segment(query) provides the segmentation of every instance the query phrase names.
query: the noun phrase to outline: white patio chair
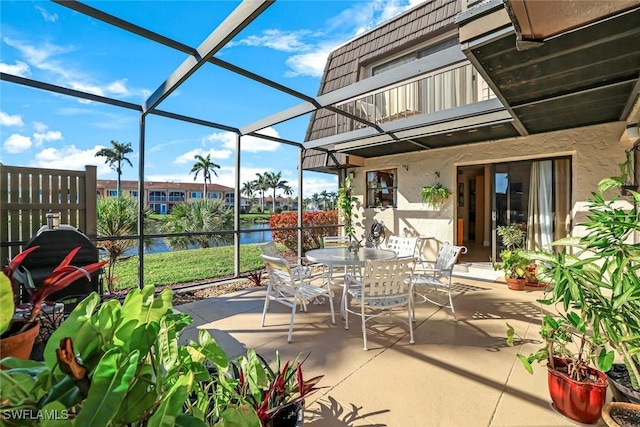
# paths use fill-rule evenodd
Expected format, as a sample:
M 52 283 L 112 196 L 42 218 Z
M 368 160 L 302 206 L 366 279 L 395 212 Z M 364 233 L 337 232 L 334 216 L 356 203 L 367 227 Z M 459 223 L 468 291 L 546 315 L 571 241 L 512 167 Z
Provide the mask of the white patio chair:
M 452 271 L 457 261 L 460 254 L 466 253 L 467 248 L 463 246 L 456 246 L 446 242 L 442 244 L 437 254 L 436 261 L 420 260 L 414 271 L 413 282 L 414 293 L 423 300 L 419 302 L 429 302 L 445 308 L 449 308 L 453 315 L 454 321 L 457 321 L 451 293 L 451 285 Z M 426 294 L 419 293 L 418 288 L 424 286 L 430 287 L 435 294 L 435 299 L 430 297 Z M 440 302 L 440 296 L 447 296 L 448 302 Z
M 312 285 L 308 279 L 299 274 L 294 274 L 290 267 L 284 259 L 265 255 L 260 255 L 266 267 L 268 276 L 268 283 L 261 323 L 264 328 L 267 313 L 270 301 L 275 301 L 291 308 L 291 315 L 287 341 L 291 343 L 295 313 L 299 304 L 303 311 L 307 311 L 308 302 L 326 296 L 330 307 L 332 324 L 335 324 L 335 317 L 332 297 L 329 289 Z
M 291 269 L 294 275 L 298 275 L 302 274 L 303 277 L 308 278 L 313 276 L 313 269 L 315 265 L 311 264 L 303 264 L 304 257 L 295 257 L 299 261 L 296 263 L 291 263 L 287 261 L 287 263 Z M 258 245 L 260 248 L 263 254 L 272 257 L 285 259 L 278 249 L 276 245 L 273 241 L 268 241 L 270 242 L 265 242 Z M 318 267 L 322 267 L 319 264 Z
M 367 261 L 363 273 L 362 281 L 348 274 L 345 279 L 350 286 L 346 289 L 348 296 L 344 301 L 345 323 L 345 329 L 349 329 L 349 313 L 360 316 L 364 345 L 364 350 L 368 350 L 367 344 L 366 325 L 367 321 L 386 314 L 390 317 L 395 317 L 409 327 L 410 343 L 414 344 L 412 320 L 413 301 L 412 280 L 412 272 L 415 260 L 411 258 L 406 258 L 387 261 Z M 393 311 L 406 307 L 407 312 L 407 321 L 392 315 Z M 351 304 L 356 305 L 352 309 Z
M 387 249 L 392 250 L 397 254 L 398 258 L 404 258 L 408 257 L 412 258 L 421 256 L 418 252 L 419 248 L 419 242 L 422 240 L 418 237 L 402 237 L 393 235 L 389 237 L 386 247 Z

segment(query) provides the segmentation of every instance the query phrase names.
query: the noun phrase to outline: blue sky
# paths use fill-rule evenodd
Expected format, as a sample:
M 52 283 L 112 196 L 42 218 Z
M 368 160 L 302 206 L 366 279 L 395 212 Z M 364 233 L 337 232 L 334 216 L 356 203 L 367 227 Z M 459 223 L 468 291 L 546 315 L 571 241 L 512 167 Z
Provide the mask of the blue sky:
M 51 2 L 0 0 L 0 71 L 138 104 L 142 104 L 186 58 L 184 54 L 126 32 Z M 134 152 L 129 155 L 134 167 L 124 167 L 123 179 L 137 180 L 139 155 L 139 116 L 136 112 L 25 87 L 1 81 L 0 86 L 0 162 L 9 165 L 81 170 L 88 164 L 98 165 L 98 179 L 115 179 L 117 175 L 93 154 L 101 148 L 111 146 L 109 141 L 131 142 Z M 330 1 L 278 0 L 215 56 L 311 96 L 316 96 L 328 51 L 420 2 L 416 0 Z M 160 105 L 159 109 L 236 127 L 241 127 L 295 105 L 301 101 L 210 64 L 206 64 Z M 189 174 L 195 154 L 208 155 L 221 167 L 214 182 L 234 187 L 235 135 L 218 130 L 151 115 L 147 117 L 145 180 L 193 182 L 195 177 Z M 196 48 L 240 2 L 234 1 L 91 1 L 86 4 Z M 241 183 L 255 178 L 257 172 L 280 171 L 297 192 L 297 148 L 265 140 L 243 137 L 241 160 Z M 302 143 L 309 120 L 307 115 L 262 131 L 267 134 Z M 337 190 L 337 178 L 333 175 L 304 172 L 304 197 L 316 192 Z

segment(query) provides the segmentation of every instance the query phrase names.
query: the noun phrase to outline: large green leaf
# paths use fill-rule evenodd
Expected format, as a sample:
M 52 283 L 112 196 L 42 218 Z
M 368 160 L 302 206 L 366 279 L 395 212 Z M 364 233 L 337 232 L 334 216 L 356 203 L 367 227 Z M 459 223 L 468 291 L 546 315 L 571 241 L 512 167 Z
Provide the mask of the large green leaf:
M 155 387 L 153 376 L 154 374 L 153 368 L 149 364 L 139 365 L 133 382 L 126 396 L 123 400 L 119 409 L 118 414 L 113 421 L 117 424 L 127 424 L 132 423 L 150 410 L 159 397 Z
M 236 427 L 260 427 L 261 425 L 260 421 L 254 409 L 248 405 L 240 405 L 236 406 L 232 406 L 223 411 L 220 417 L 221 420 L 213 426 L 215 427 L 231 426 Z
M 63 337 L 73 337 L 74 351 L 84 356 L 90 351 L 98 347 L 100 339 L 95 328 L 90 322 L 90 318 L 101 300 L 97 293 L 92 293 L 78 304 L 69 316 L 52 334 L 47 343 L 44 353 L 44 359 L 47 366 L 52 370 L 57 363 L 56 351 Z
M 193 416 L 184 413 L 180 413 L 176 418 L 175 427 L 208 427 L 208 425 L 203 421 Z
M 8 329 L 14 313 L 15 309 L 13 296 L 13 292 L 10 279 L 2 272 L 0 272 L 0 334 L 4 333 Z
M 188 396 L 194 378 L 192 373 L 188 373 L 179 378 L 163 398 L 161 403 L 148 422 L 148 427 L 172 427 L 176 424 L 176 420 L 178 416 L 182 411 L 184 403 Z
M 116 416 L 122 401 L 126 395 L 130 385 L 134 378 L 140 353 L 134 352 L 128 355 L 122 354 L 120 348 L 112 348 L 106 352 L 100 361 L 93 376 L 90 390 L 86 400 L 76 420 L 77 425 L 88 426 L 108 426 Z

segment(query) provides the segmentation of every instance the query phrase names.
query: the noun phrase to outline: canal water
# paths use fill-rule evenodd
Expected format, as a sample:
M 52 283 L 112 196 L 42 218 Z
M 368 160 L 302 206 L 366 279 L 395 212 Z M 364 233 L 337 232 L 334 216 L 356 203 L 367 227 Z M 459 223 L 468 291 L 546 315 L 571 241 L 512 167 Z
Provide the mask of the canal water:
M 240 244 L 248 244 L 259 243 L 268 241 L 272 241 L 271 231 L 268 231 L 269 225 L 268 223 L 257 223 L 255 224 L 244 224 L 241 226 L 241 230 L 252 230 L 249 232 L 243 232 L 240 236 Z M 162 239 L 153 239 L 153 242 L 150 248 L 145 249 L 145 254 L 168 252 L 172 250 L 166 245 Z M 137 249 L 130 251 L 132 255 L 137 254 Z

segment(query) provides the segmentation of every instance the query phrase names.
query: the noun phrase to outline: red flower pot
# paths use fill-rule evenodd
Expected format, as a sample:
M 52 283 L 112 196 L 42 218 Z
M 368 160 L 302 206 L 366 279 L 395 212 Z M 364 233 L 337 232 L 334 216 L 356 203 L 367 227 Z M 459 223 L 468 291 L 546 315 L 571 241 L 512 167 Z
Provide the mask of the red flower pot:
M 555 407 L 559 412 L 567 417 L 580 423 L 589 424 L 594 424 L 600 419 L 602 409 L 605 403 L 607 387 L 607 380 L 605 374 L 593 368 L 587 368 L 589 375 L 596 378 L 596 382 L 578 382 L 573 380 L 565 373 L 552 369 L 548 364 L 548 385 L 551 398 Z M 567 363 L 565 360 L 553 358 L 556 368 L 566 367 Z
M 521 291 L 525 289 L 526 279 L 522 278 L 507 278 L 506 280 L 508 287 L 512 290 Z

